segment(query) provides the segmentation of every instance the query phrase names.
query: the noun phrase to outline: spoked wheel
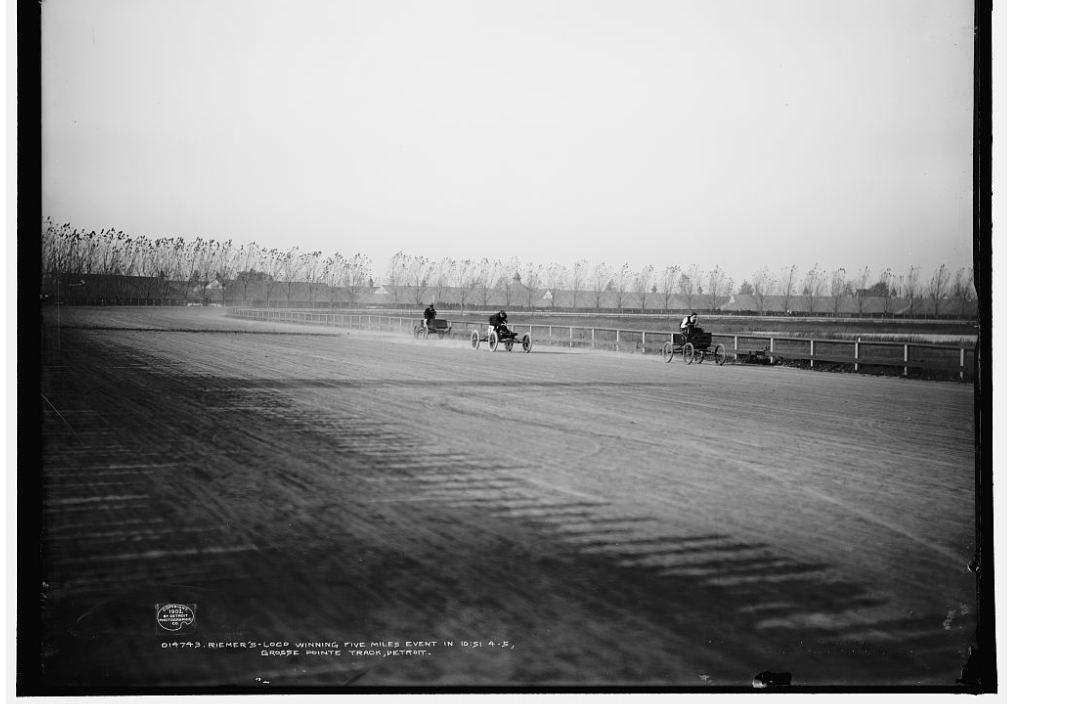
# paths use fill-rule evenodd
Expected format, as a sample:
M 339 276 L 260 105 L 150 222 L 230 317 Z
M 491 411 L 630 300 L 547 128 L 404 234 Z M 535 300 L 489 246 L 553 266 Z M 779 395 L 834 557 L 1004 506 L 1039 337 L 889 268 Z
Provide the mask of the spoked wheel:
M 674 348 L 672 343 L 668 342 L 669 343 L 665 343 L 662 349 L 662 356 L 665 363 L 670 363 L 674 356 Z
M 480 344 L 480 336 L 478 331 L 475 330 L 471 332 L 470 341 L 471 347 L 476 350 Z
M 499 344 L 499 338 L 498 334 L 494 331 L 490 331 L 488 339 L 488 345 L 490 352 L 495 352 Z
M 714 358 L 716 365 L 721 366 L 726 362 L 727 358 L 726 347 L 722 344 L 718 344 L 714 350 Z
M 692 364 L 695 357 L 695 350 L 692 343 L 686 343 L 683 349 L 683 359 L 687 365 Z
M 532 347 L 532 340 L 530 334 L 525 334 L 522 338 L 522 347 L 523 351 L 529 353 Z

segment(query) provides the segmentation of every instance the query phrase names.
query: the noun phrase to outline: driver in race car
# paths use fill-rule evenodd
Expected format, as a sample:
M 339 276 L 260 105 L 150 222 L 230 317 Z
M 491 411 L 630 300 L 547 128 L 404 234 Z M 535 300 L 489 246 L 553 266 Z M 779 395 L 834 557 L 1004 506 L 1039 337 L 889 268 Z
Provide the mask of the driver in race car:
M 436 311 L 433 304 L 429 304 L 423 312 L 423 317 L 424 327 L 430 331 L 434 331 L 434 326 L 433 322 L 436 317 Z
M 490 329 L 496 331 L 499 337 L 509 336 L 512 335 L 506 325 L 507 319 L 507 315 L 504 310 L 500 310 L 498 313 L 492 314 L 489 318 Z
M 689 341 L 693 339 L 694 334 L 703 332 L 703 329 L 697 326 L 697 316 L 696 312 L 691 312 L 688 316 L 684 317 L 680 325 L 683 335 L 683 341 Z

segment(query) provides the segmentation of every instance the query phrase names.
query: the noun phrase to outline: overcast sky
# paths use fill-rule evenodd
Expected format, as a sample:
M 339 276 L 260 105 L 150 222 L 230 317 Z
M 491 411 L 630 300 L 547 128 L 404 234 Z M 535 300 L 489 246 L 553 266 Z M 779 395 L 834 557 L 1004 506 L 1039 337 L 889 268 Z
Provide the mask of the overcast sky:
M 45 214 L 80 228 L 119 228 L 130 234 L 230 239 L 274 247 L 368 255 L 379 272 L 397 250 L 434 258 L 508 258 L 538 262 L 721 266 L 738 281 L 762 267 L 894 268 L 972 265 L 973 3 L 969 0 L 507 0 L 497 1 L 45 0 L 43 7 L 43 204 Z

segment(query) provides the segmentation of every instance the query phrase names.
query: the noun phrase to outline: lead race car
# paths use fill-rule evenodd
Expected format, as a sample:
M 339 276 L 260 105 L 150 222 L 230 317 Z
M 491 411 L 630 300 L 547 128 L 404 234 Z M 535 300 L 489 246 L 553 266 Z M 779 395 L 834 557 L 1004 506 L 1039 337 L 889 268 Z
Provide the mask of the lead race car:
M 504 346 L 506 351 L 511 351 L 517 342 L 521 344 L 523 352 L 529 353 L 532 347 L 532 340 L 530 334 L 523 334 L 519 336 L 515 331 L 508 329 L 505 323 L 505 319 L 500 318 L 498 314 L 492 314 L 489 319 L 489 326 L 487 334 L 487 344 L 490 352 L 495 352 L 500 345 Z M 473 330 L 470 339 L 471 347 L 476 350 L 481 344 L 482 338 L 478 330 Z
M 723 344 L 713 344 L 713 338 L 712 333 L 702 331 L 698 329 L 689 334 L 683 333 L 671 333 L 671 340 L 664 344 L 662 351 L 663 360 L 669 364 L 677 353 L 681 353 L 686 365 L 694 362 L 702 363 L 707 355 L 718 365 L 723 365 L 727 359 L 727 350 Z

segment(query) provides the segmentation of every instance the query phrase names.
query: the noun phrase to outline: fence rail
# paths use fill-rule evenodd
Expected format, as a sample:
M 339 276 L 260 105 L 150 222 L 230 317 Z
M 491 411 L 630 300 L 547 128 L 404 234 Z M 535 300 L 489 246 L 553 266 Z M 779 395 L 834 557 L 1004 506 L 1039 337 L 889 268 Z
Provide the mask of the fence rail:
M 963 345 L 944 344 L 765 336 L 743 333 L 712 333 L 713 344 L 724 344 L 728 354 L 737 358 L 758 355 L 770 360 L 806 362 L 812 369 L 816 363 L 851 364 L 857 372 L 863 367 L 899 368 L 906 377 L 911 370 L 943 371 L 958 375 L 960 380 L 972 380 L 974 376 L 976 349 Z M 515 326 L 521 332 L 529 332 L 536 345 L 591 348 L 643 354 L 658 354 L 671 337 L 671 331 L 649 331 L 629 329 L 538 324 Z M 396 331 L 410 334 L 421 318 L 368 313 L 326 312 L 269 308 L 230 308 L 227 313 L 231 317 L 278 322 L 332 326 L 352 329 Z M 487 327 L 485 323 L 449 320 L 453 337 L 468 337 L 473 329 L 483 334 Z

